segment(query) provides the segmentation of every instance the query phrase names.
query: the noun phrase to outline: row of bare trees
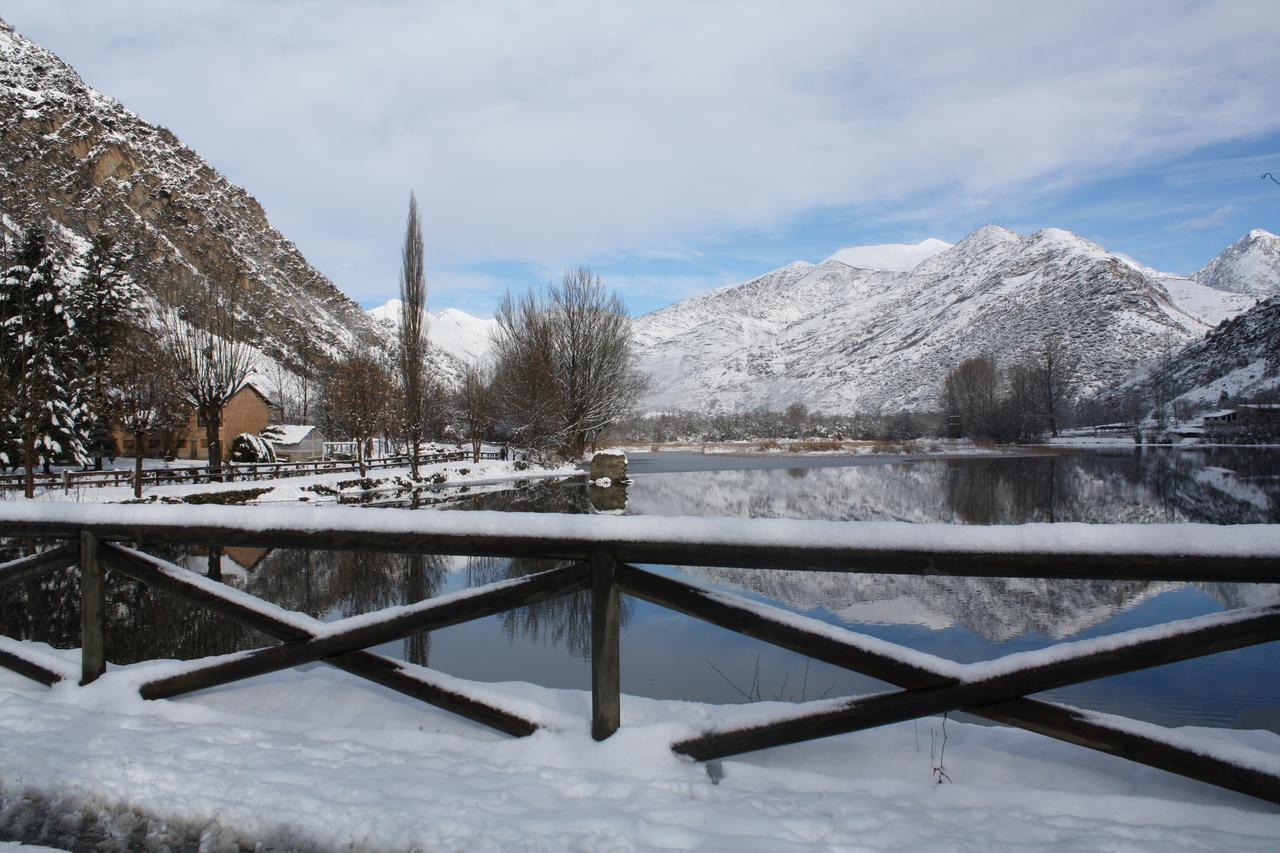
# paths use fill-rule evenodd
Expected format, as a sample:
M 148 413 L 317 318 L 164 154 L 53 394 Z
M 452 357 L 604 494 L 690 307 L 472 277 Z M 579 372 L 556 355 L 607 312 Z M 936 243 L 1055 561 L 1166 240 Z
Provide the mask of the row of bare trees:
M 1002 366 L 992 357 L 983 355 L 969 358 L 950 371 L 944 381 L 944 399 L 948 414 L 959 418 L 962 435 L 970 438 L 1006 443 L 1036 440 L 1047 434 L 1056 436 L 1072 400 L 1076 363 L 1058 336 L 1045 336 L 1038 347 L 1018 363 Z

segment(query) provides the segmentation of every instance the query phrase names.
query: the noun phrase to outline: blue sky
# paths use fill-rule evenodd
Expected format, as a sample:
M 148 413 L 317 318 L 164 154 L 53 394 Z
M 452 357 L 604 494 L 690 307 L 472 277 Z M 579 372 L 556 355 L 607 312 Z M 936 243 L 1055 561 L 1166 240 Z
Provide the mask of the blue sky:
M 975 3 L 581 3 L 503 4 L 225 0 L 214 2 L 8 0 L 2 13 L 20 31 L 60 54 L 92 84 L 174 133 L 261 201 L 273 223 L 348 294 L 369 306 L 395 295 L 399 245 L 410 187 L 424 208 L 431 306 L 487 314 L 505 289 L 538 285 L 571 265 L 590 264 L 638 313 L 799 259 L 817 261 L 844 246 L 940 237 L 952 242 L 990 221 L 1025 233 L 1046 226 L 1067 228 L 1163 271 L 1191 272 L 1252 227 L 1280 231 L 1280 187 L 1258 177 L 1280 168 L 1279 2 Z

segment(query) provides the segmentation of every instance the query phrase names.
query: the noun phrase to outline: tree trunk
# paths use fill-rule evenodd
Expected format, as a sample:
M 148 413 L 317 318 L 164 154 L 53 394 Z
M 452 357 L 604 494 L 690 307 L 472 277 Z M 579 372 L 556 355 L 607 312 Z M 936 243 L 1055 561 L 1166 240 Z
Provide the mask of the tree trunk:
M 410 429 L 408 437 L 411 445 L 410 450 L 411 478 L 415 480 L 419 479 L 420 455 L 420 437 L 415 429 Z
M 211 482 L 215 479 L 222 481 L 222 450 L 219 437 L 221 422 L 221 408 L 208 408 L 205 413 L 205 423 L 206 439 L 208 446 L 208 468 Z
M 134 487 L 135 498 L 142 498 L 143 451 L 143 442 L 145 437 L 145 433 L 140 431 L 134 431 L 135 458 Z
M 25 472 L 24 491 L 26 499 L 34 499 L 34 475 L 35 441 L 34 433 L 28 426 L 24 431 L 23 448 L 24 452 Z
M 474 438 L 472 442 L 473 450 L 473 463 L 477 465 L 480 461 L 480 456 L 482 441 Z

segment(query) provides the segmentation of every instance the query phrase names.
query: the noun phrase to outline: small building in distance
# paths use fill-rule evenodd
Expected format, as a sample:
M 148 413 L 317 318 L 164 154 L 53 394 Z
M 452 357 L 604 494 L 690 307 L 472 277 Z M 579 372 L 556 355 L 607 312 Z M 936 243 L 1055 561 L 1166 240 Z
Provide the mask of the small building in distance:
M 1216 440 L 1240 442 L 1260 441 L 1269 443 L 1280 439 L 1280 403 L 1244 403 L 1229 409 L 1222 409 L 1202 415 L 1206 435 Z
M 284 462 L 295 462 L 322 457 L 324 453 L 324 437 L 317 427 L 309 425 L 285 425 L 270 425 L 263 432 L 263 437 L 271 442 L 278 460 Z

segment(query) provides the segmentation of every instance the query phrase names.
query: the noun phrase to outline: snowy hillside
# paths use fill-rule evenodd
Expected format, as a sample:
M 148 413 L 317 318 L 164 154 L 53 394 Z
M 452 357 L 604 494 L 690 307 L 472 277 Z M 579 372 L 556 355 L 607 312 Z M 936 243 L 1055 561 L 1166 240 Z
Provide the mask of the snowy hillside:
M 852 247 L 839 250 L 826 259 L 862 269 L 898 272 L 908 272 L 925 260 L 950 248 L 952 244 L 935 238 L 929 238 L 917 244 L 892 244 Z
M 243 314 L 259 348 L 290 363 L 304 328 L 313 345 L 332 355 L 356 338 L 374 339 L 374 328 L 360 308 L 306 261 L 296 247 L 269 223 L 261 206 L 252 196 L 228 180 L 166 129 L 150 124 L 112 98 L 86 85 L 71 67 L 0 20 L 0 215 L 0 236 L 24 227 L 32 205 L 57 224 L 54 233 L 61 243 L 73 245 L 102 230 L 139 249 L 148 262 L 137 276 L 155 298 L 161 283 L 172 283 L 185 268 L 213 280 L 237 284 L 245 296 Z
M 1149 402 L 1157 385 L 1166 384 L 1171 392 L 1201 409 L 1216 402 L 1224 390 L 1234 399 L 1280 390 L 1280 295 L 1264 302 L 1215 328 L 1202 340 L 1194 342 L 1176 355 L 1169 366 L 1138 374 L 1104 395 L 1104 399 L 1132 393 Z
M 1255 296 L 1262 299 L 1280 294 L 1280 237 L 1261 229 L 1254 229 L 1227 248 L 1193 276 L 1198 283 L 1218 290 Z
M 1261 298 L 1245 293 L 1239 293 L 1209 287 L 1194 280 L 1171 275 L 1157 273 L 1156 278 L 1179 309 L 1211 326 L 1215 326 L 1248 310 L 1259 302 Z
M 1200 409 L 1215 403 L 1224 391 L 1234 398 L 1248 397 L 1280 390 L 1280 237 L 1256 228 L 1232 244 L 1192 277 L 1194 281 L 1166 276 L 1161 278 L 1167 289 L 1185 307 L 1198 305 L 1206 321 L 1219 320 L 1215 327 L 1203 340 L 1194 342 L 1176 355 L 1169 366 L 1151 366 L 1127 378 L 1123 384 L 1100 395 L 1106 400 L 1133 393 L 1149 402 L 1157 385 L 1168 387 L 1170 392 Z
M 1080 386 L 1084 391 L 1110 386 L 1161 352 L 1167 336 L 1178 346 L 1197 339 L 1237 305 L 1202 288 L 1174 285 L 1172 294 L 1158 278 L 1083 238 L 1059 229 L 1045 229 L 1025 237 L 998 226 L 986 226 L 905 271 L 862 269 L 831 258 L 816 266 L 799 261 L 739 285 L 720 288 L 636 319 L 635 329 L 643 364 L 654 389 L 643 404 L 648 409 L 743 410 L 762 405 L 778 408 L 797 402 L 828 411 L 886 412 L 934 407 L 946 372 L 966 357 L 986 353 L 1008 363 L 1025 357 L 1048 334 L 1059 336 L 1079 363 Z

